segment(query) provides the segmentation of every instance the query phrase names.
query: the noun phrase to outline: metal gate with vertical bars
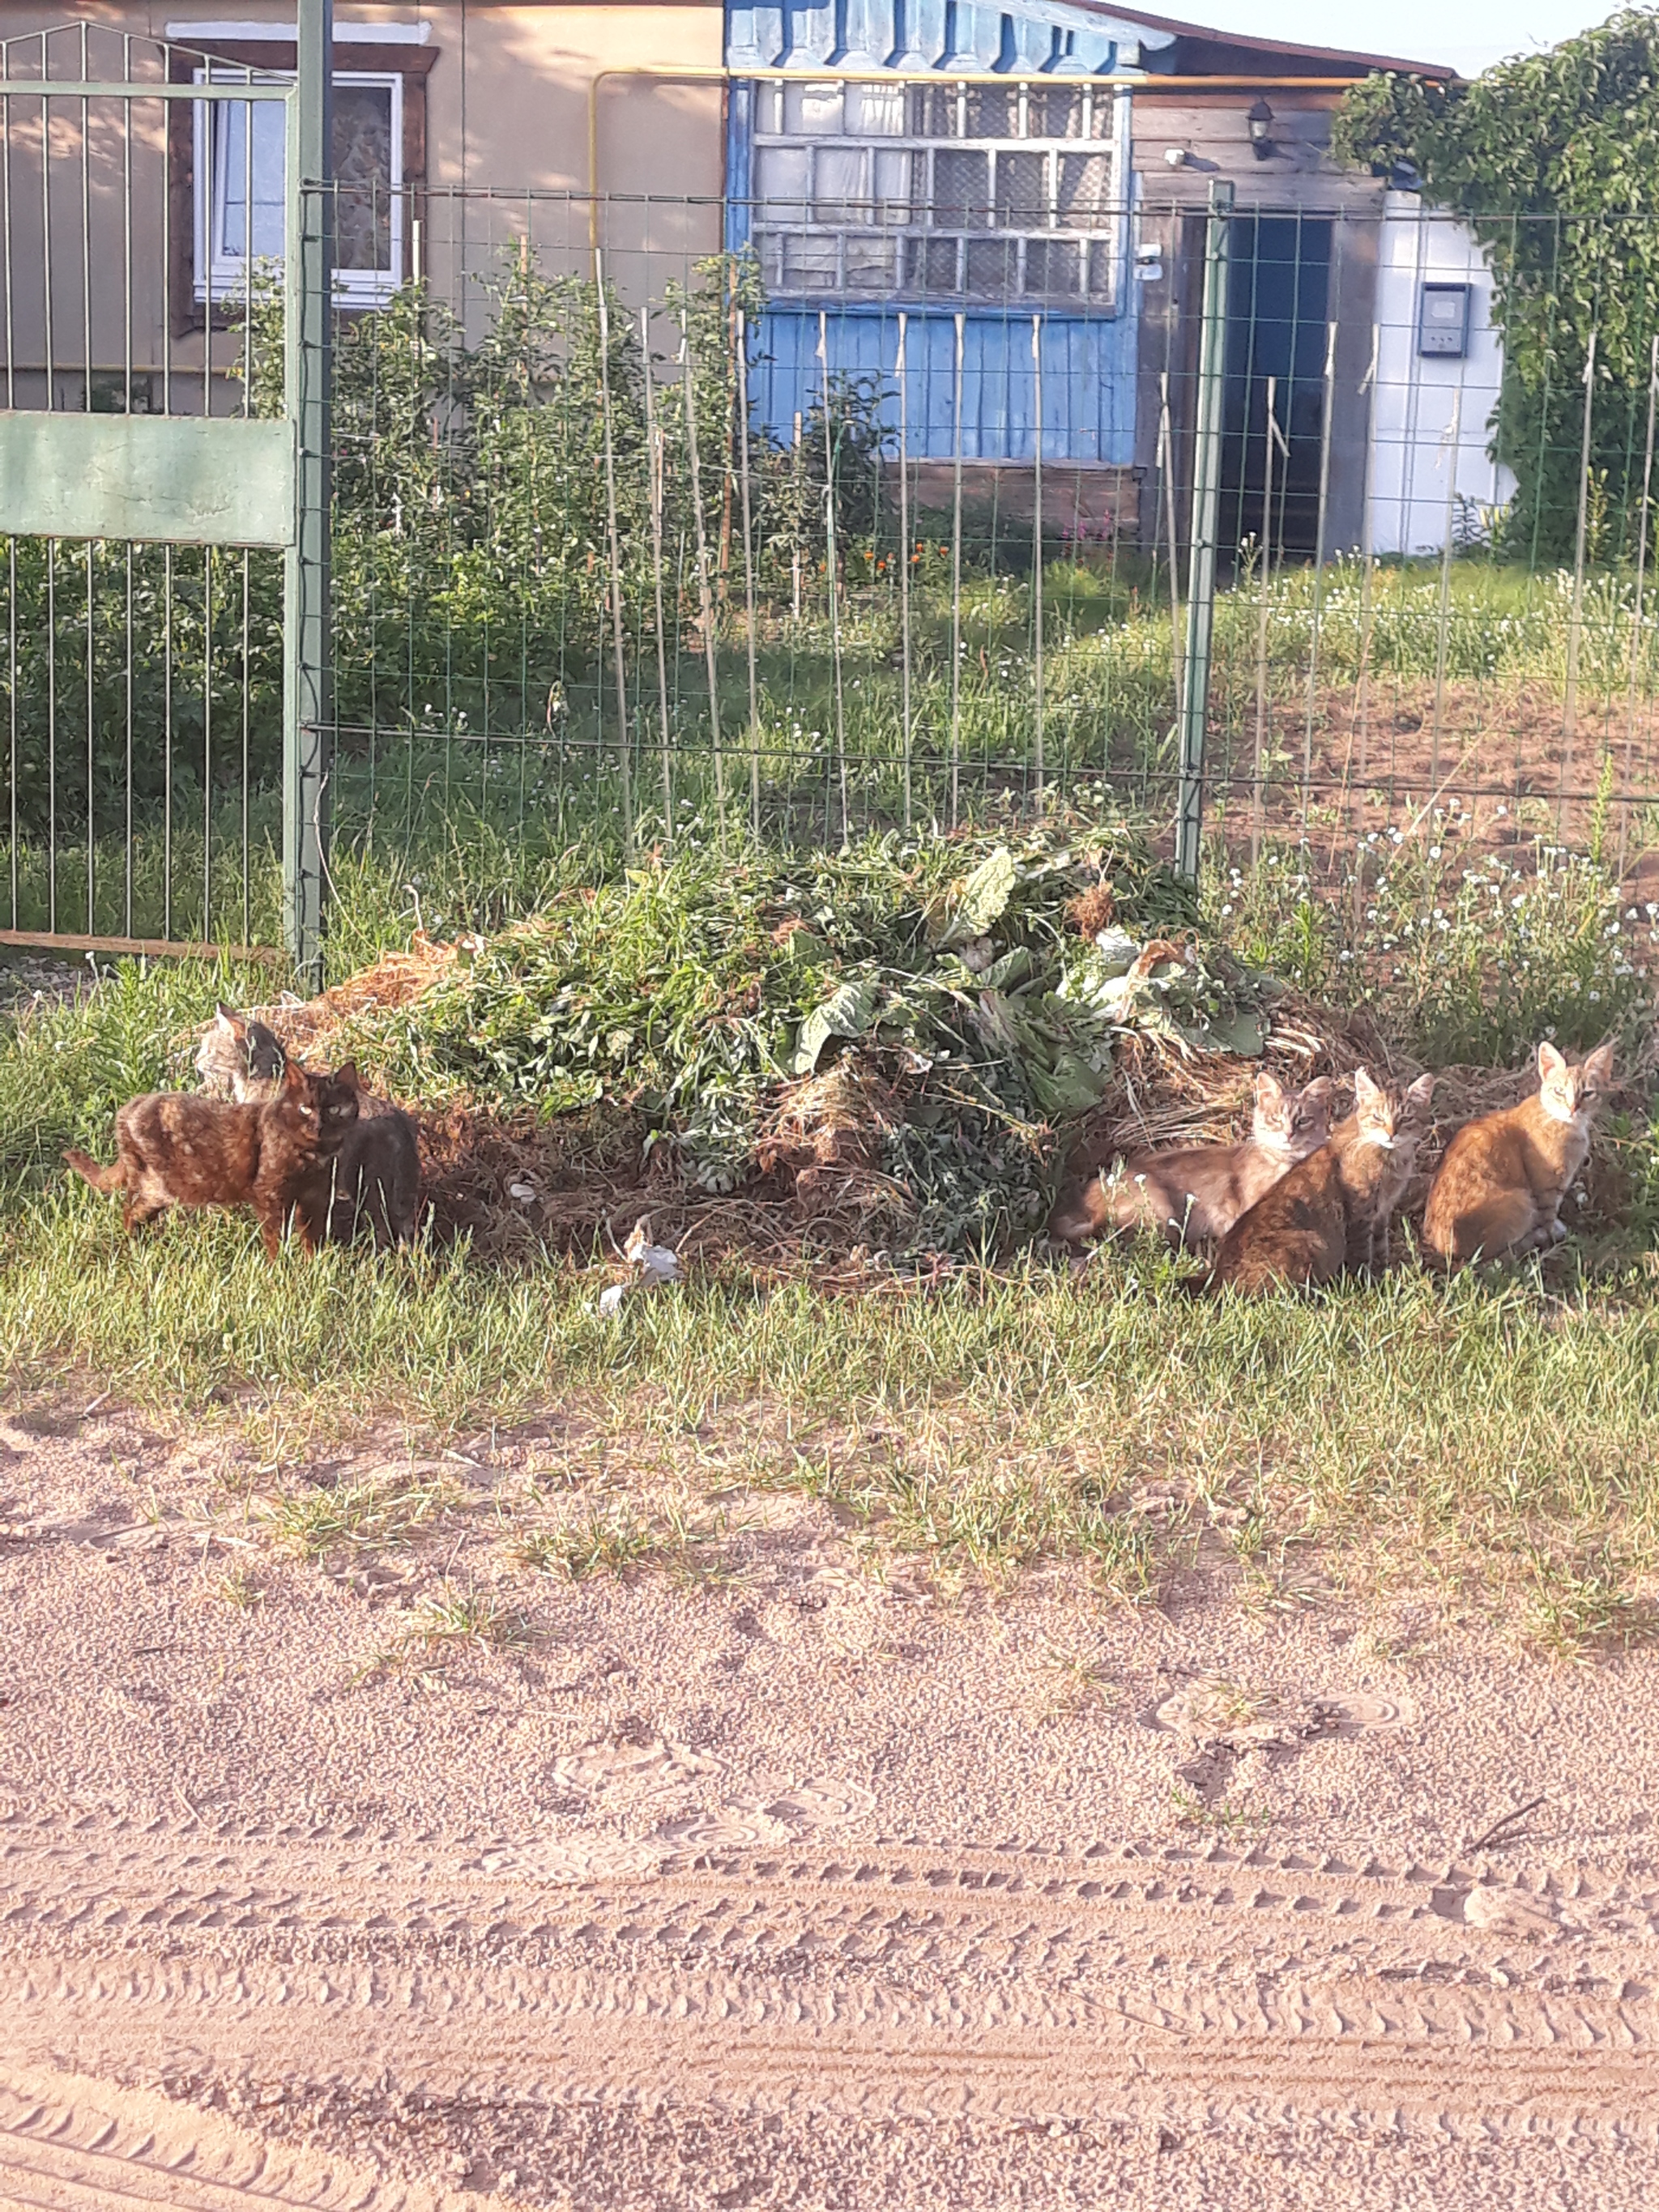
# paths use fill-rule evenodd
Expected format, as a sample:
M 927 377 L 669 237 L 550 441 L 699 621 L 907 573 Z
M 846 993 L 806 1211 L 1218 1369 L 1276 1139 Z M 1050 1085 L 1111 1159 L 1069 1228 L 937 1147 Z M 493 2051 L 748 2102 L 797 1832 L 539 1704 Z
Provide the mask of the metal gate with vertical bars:
M 325 194 L 301 188 L 306 153 L 300 85 L 88 23 L 0 44 L 0 307 L 4 349 L 0 471 L 5 696 L 0 733 L 0 943 L 94 951 L 246 951 L 314 962 L 319 933 L 321 842 L 320 696 L 315 657 L 327 560 L 316 509 L 326 472 L 300 434 L 307 404 L 326 405 L 327 318 L 302 307 L 326 212 Z M 285 341 L 261 393 L 253 335 L 279 317 Z

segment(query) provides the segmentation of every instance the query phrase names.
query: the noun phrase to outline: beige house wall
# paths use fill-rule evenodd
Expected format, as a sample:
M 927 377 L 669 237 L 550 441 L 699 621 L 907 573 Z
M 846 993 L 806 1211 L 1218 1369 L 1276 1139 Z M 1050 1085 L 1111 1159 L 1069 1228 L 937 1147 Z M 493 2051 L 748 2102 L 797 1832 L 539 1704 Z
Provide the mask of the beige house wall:
M 410 246 L 432 284 L 474 321 L 483 307 L 480 283 L 528 236 L 544 273 L 592 272 L 596 242 L 625 299 L 644 301 L 720 246 L 725 97 L 720 75 L 724 13 L 719 4 L 479 5 L 473 0 L 434 0 L 434 5 L 337 9 L 336 40 L 348 42 L 352 25 L 427 24 L 434 61 L 426 78 L 425 177 L 410 201 Z M 94 371 L 122 372 L 130 353 L 135 375 L 168 379 L 174 410 L 203 404 L 204 331 L 179 332 L 168 312 L 167 231 L 177 248 L 178 210 L 167 216 L 161 101 L 131 109 L 131 313 L 128 312 L 127 123 L 115 102 L 94 109 L 82 168 L 78 103 L 53 103 L 52 346 L 59 404 L 78 404 L 89 314 Z M 13 262 L 9 314 L 0 348 L 10 361 L 14 404 L 42 404 L 47 342 L 42 246 L 40 106 L 11 103 L 9 139 Z M 295 8 L 278 0 L 173 0 L 171 5 L 85 5 L 76 17 L 92 25 L 88 69 L 105 80 L 120 75 L 121 34 L 151 42 L 189 21 L 292 24 Z M 51 75 L 79 74 L 58 11 L 0 5 L 11 76 L 37 75 L 40 52 L 17 41 L 54 30 Z M 211 336 L 215 411 L 240 398 L 222 380 L 235 341 L 222 331 Z M 134 48 L 135 75 L 159 75 L 154 46 Z M 388 67 L 405 48 L 383 47 Z

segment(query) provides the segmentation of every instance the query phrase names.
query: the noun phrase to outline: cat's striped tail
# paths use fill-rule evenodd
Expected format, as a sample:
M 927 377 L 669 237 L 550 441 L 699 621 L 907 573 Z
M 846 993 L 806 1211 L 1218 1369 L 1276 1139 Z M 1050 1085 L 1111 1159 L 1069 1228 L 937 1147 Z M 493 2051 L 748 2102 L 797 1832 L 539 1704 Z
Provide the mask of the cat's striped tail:
M 111 1166 L 102 1166 L 84 1152 L 75 1149 L 65 1150 L 63 1156 L 67 1164 L 96 1189 L 107 1194 L 125 1188 L 126 1180 L 125 1164 L 118 1160 Z

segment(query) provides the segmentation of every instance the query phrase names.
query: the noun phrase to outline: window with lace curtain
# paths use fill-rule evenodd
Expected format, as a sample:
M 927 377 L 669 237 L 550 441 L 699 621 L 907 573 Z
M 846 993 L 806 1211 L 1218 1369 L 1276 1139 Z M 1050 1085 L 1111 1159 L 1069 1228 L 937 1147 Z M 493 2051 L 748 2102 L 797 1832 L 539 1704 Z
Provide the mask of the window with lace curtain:
M 1111 312 L 1121 281 L 1128 101 L 1109 87 L 1081 83 L 930 84 L 801 81 L 756 86 L 752 236 L 772 297 L 913 298 L 982 306 L 1062 305 Z

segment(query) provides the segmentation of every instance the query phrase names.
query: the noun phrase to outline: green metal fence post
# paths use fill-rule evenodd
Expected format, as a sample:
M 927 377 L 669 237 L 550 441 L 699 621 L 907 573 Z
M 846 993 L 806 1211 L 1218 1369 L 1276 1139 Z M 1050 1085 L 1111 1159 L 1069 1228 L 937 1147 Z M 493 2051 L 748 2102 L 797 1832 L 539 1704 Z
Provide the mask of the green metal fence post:
M 331 179 L 333 0 L 298 0 L 297 92 L 289 105 L 287 141 L 288 238 L 285 331 L 288 401 L 296 435 L 295 532 L 287 558 L 285 603 L 285 732 L 283 788 L 284 912 L 288 945 L 301 975 L 313 989 L 321 988 L 328 831 L 328 785 L 333 736 L 331 655 L 331 334 L 335 213 Z
M 1218 527 L 1228 249 L 1234 193 L 1231 182 L 1215 182 L 1210 185 L 1197 381 L 1189 572 L 1183 675 L 1179 708 L 1180 769 L 1176 830 L 1176 866 L 1180 875 L 1197 884 L 1201 846 L 1206 743 Z

